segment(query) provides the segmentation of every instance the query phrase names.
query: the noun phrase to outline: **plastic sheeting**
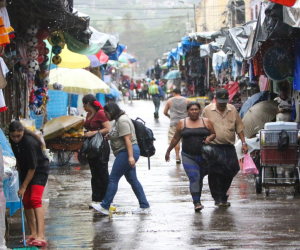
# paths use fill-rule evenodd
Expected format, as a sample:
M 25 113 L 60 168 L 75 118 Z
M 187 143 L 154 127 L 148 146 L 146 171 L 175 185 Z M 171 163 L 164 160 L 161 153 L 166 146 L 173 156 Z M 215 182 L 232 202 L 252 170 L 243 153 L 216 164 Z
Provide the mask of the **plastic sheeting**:
M 126 48 L 126 46 L 124 45 L 119 44 L 116 52 L 111 54 L 108 54 L 109 58 L 109 60 L 113 60 L 118 61 L 119 57 L 123 52 Z
M 72 7 L 72 1 L 58 0 L 53 1 L 37 0 L 32 0 L 28 1 L 11 1 L 11 3 L 7 5 L 7 10 L 10 15 L 10 19 L 12 27 L 16 30 L 16 33 L 26 32 L 27 27 L 31 24 L 35 24 L 38 17 L 41 27 L 49 27 L 50 31 L 65 30 L 72 28 L 84 31 L 88 28 L 88 21 L 84 19 L 79 17 L 75 14 L 71 13 Z
M 253 20 L 241 26 L 233 28 L 228 30 L 228 34 L 226 38 L 223 48 L 221 49 L 226 53 L 231 50 L 231 51 L 235 51 L 240 57 L 247 58 L 251 55 L 252 45 L 252 40 L 254 36 L 254 31 L 256 27 L 257 21 Z
M 77 40 L 69 34 L 65 32 L 64 34 L 65 40 L 68 46 L 68 49 L 73 52 L 84 55 L 92 55 L 96 54 L 100 51 L 101 47 L 100 46 L 93 43 L 92 43 L 89 45 L 87 45 Z

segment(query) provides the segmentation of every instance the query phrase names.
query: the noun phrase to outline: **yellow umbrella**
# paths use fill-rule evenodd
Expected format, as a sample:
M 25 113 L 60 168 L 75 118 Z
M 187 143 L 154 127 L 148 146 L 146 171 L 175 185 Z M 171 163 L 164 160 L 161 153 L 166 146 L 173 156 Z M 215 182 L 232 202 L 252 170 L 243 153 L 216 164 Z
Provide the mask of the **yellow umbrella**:
M 62 116 L 53 119 L 49 121 L 44 125 L 43 130 L 44 134 L 43 136 L 45 140 L 49 140 L 61 135 L 66 131 L 72 128 L 79 128 L 83 126 L 84 124 L 84 119 L 83 117 L 71 116 Z
M 65 46 L 60 55 L 62 59 L 62 61 L 58 66 L 61 68 L 68 68 L 72 69 L 85 68 L 89 67 L 91 62 L 90 61 L 86 55 L 82 55 L 77 53 L 72 52 L 66 48 L 68 47 L 66 46 Z
M 67 45 L 66 45 L 62 48 L 62 52 L 58 55 L 61 57 L 62 61 L 58 66 L 62 68 L 71 68 L 69 69 L 85 68 L 90 67 L 91 62 L 87 56 L 81 54 L 75 53 L 71 51 L 67 48 Z M 44 40 L 48 49 L 51 51 L 52 51 L 52 45 L 47 41 L 49 40 Z M 50 57 L 50 62 L 55 55 L 53 54 L 51 58 Z
M 63 85 L 63 91 L 71 94 L 94 94 L 98 93 L 109 94 L 110 90 L 109 86 L 99 78 L 92 73 L 86 70 L 82 69 L 73 69 L 61 68 L 51 69 L 49 74 L 50 78 L 49 89 L 53 89 L 53 84 L 56 83 Z

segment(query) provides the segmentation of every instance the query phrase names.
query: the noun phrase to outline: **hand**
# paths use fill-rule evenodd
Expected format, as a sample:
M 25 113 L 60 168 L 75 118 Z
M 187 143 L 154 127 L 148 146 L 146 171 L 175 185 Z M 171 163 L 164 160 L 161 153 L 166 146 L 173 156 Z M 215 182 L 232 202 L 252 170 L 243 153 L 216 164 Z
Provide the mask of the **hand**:
M 84 136 L 87 137 L 91 137 L 95 135 L 96 134 L 92 131 L 88 131 L 84 133 Z
M 283 113 L 284 112 L 283 108 L 279 108 L 278 111 L 278 113 Z
M 18 197 L 22 197 L 21 196 L 23 197 L 24 193 L 25 193 L 26 189 L 25 187 L 21 187 L 18 192 Z
M 209 138 L 208 137 L 203 141 L 205 144 L 209 144 L 211 142 Z
M 134 158 L 133 157 L 129 157 L 128 161 L 131 167 L 134 168 L 135 167 L 135 163 L 136 163 Z
M 248 146 L 246 145 L 242 145 L 242 152 L 243 154 L 247 154 L 248 152 Z
M 110 136 L 109 133 L 105 135 L 104 138 L 104 139 L 109 141 L 110 140 Z
M 168 162 L 170 161 L 170 152 L 167 151 L 165 155 L 165 159 L 167 163 Z

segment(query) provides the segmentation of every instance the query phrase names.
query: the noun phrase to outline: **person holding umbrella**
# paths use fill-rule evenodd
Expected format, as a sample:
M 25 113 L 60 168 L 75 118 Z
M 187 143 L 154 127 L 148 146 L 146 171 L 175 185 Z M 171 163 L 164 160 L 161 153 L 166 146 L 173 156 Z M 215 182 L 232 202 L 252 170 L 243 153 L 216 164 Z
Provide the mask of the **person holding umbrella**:
M 83 106 L 85 111 L 88 112 L 84 126 L 87 131 L 84 135 L 88 138 L 92 137 L 98 133 L 98 131 L 104 136 L 109 132 L 110 128 L 110 123 L 106 117 L 102 106 L 97 100 L 94 95 L 90 94 L 84 96 L 82 100 Z M 104 162 L 98 157 L 94 158 L 89 158 L 88 161 L 90 167 L 92 178 L 91 177 L 92 197 L 92 202 L 102 202 L 103 199 L 106 193 L 109 179 L 108 166 L 108 162 Z M 92 205 L 88 206 L 91 208 Z

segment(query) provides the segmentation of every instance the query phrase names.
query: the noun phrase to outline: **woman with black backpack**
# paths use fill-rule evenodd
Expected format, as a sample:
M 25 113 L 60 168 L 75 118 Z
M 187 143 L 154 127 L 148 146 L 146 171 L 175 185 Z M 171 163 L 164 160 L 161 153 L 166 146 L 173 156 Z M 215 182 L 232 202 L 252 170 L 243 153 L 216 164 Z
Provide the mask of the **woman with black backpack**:
M 104 111 L 106 116 L 109 121 L 115 121 L 115 123 L 106 137 L 111 140 L 111 147 L 116 158 L 113 165 L 109 178 L 109 183 L 105 197 L 101 204 L 93 204 L 93 208 L 104 215 L 109 215 L 109 209 L 118 189 L 118 183 L 123 174 L 131 186 L 139 202 L 140 207 L 132 212 L 135 213 L 150 213 L 150 206 L 147 200 L 142 186 L 137 178 L 136 171 L 136 163 L 140 156 L 140 150 L 138 145 L 134 126 L 130 118 L 119 107 L 116 103 L 111 102 L 104 105 Z

